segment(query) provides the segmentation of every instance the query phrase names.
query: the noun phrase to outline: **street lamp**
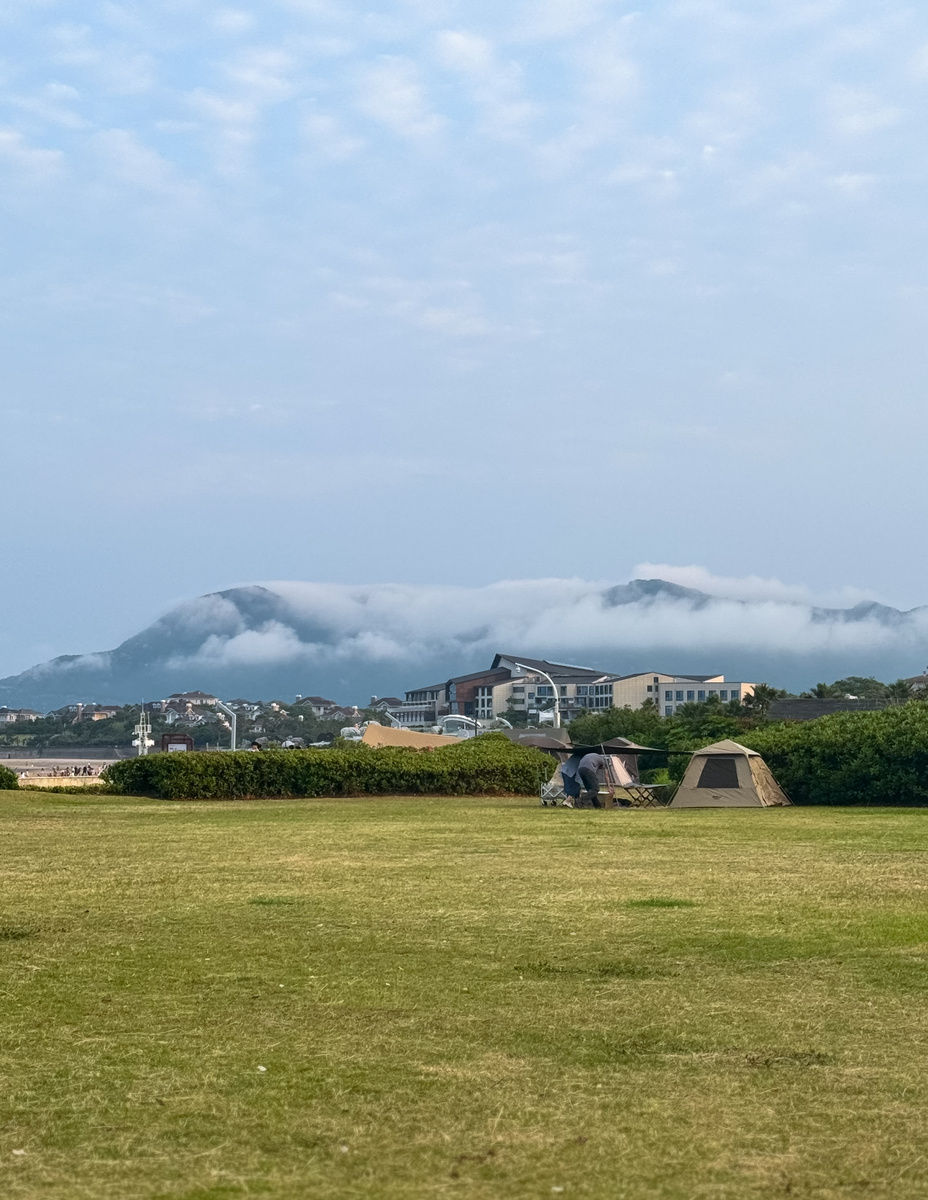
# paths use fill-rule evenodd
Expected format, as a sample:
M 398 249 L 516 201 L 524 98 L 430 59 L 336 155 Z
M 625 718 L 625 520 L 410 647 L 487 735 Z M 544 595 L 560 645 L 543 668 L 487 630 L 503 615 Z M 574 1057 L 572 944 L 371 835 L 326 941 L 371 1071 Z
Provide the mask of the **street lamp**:
M 214 705 L 230 718 L 230 749 L 234 751 L 237 749 L 237 714 L 232 708 L 217 699 Z
M 515 663 L 516 668 L 543 676 L 548 682 L 551 685 L 554 697 L 554 728 L 561 728 L 559 702 L 559 693 L 558 689 L 550 675 L 536 667 L 529 667 L 524 664 L 519 663 Z

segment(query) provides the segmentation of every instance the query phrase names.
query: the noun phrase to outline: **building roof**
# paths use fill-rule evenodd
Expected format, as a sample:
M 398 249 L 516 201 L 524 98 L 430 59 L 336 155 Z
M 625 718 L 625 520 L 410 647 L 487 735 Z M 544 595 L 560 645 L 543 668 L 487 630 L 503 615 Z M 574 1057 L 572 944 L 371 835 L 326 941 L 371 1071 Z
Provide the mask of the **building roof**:
M 775 721 L 789 720 L 796 721 L 810 721 L 832 713 L 862 711 L 880 711 L 890 706 L 890 701 L 883 699 L 845 699 L 793 698 L 772 701 L 768 710 L 768 718 Z
M 458 684 L 465 683 L 482 679 L 489 679 L 493 678 L 500 682 L 508 681 L 511 677 L 511 673 L 508 668 L 491 668 L 451 678 L 448 683 Z
M 548 660 L 538 659 L 520 655 L 502 654 L 496 654 L 490 670 L 498 669 L 502 659 L 520 664 L 531 670 L 541 670 L 555 678 L 562 677 L 579 678 L 588 677 L 597 679 L 607 675 L 615 677 L 612 673 L 576 665 L 549 662 Z
M 199 691 L 189 691 L 191 692 L 175 693 L 171 694 L 170 699 L 186 700 L 193 701 L 198 699 L 211 700 L 216 700 L 216 696 Z
M 297 705 L 327 706 L 332 707 L 336 706 L 336 701 L 319 696 L 305 696 L 296 702 Z

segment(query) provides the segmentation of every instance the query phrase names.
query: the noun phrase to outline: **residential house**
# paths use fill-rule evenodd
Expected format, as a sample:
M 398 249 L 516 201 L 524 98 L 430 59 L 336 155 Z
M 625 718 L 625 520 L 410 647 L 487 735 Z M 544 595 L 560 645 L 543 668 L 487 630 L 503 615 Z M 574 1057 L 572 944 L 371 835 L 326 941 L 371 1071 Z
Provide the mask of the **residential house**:
M 334 701 L 320 696 L 302 696 L 298 695 L 295 702 L 297 707 L 307 708 L 312 711 L 313 715 L 324 720 L 328 718 L 328 714 L 339 708 L 338 704 Z
M 88 705 L 83 708 L 80 720 L 100 721 L 114 718 L 121 710 L 121 706 L 103 705 Z
M 5 707 L 0 707 L 0 725 L 17 723 L 18 722 L 30 722 L 42 719 L 43 714 L 29 709 L 12 709 Z
M 193 691 L 182 693 L 173 693 L 164 703 L 184 706 L 189 705 L 196 707 L 215 707 L 218 701 L 216 696 L 198 691 Z

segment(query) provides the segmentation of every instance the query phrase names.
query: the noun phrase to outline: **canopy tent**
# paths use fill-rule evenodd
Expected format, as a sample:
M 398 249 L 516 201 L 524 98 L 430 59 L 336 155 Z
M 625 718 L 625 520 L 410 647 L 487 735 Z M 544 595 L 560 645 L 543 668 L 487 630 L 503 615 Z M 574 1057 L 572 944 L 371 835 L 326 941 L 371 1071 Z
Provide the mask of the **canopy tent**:
M 790 801 L 780 787 L 760 754 L 732 740 L 725 740 L 695 751 L 669 807 L 762 807 L 791 805 Z
M 360 740 L 365 744 L 372 747 L 408 747 L 420 749 L 428 749 L 462 744 L 460 739 L 451 736 L 421 733 L 403 728 L 382 726 L 372 722 L 365 728 L 363 736 Z

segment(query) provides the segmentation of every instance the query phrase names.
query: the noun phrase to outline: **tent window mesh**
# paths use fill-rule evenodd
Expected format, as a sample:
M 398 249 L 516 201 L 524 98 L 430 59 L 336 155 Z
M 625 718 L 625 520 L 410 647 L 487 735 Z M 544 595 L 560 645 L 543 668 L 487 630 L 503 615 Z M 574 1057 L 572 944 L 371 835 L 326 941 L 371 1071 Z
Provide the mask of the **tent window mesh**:
M 734 758 L 712 756 L 707 758 L 702 770 L 697 787 L 718 789 L 735 788 L 739 786 L 736 761 Z

